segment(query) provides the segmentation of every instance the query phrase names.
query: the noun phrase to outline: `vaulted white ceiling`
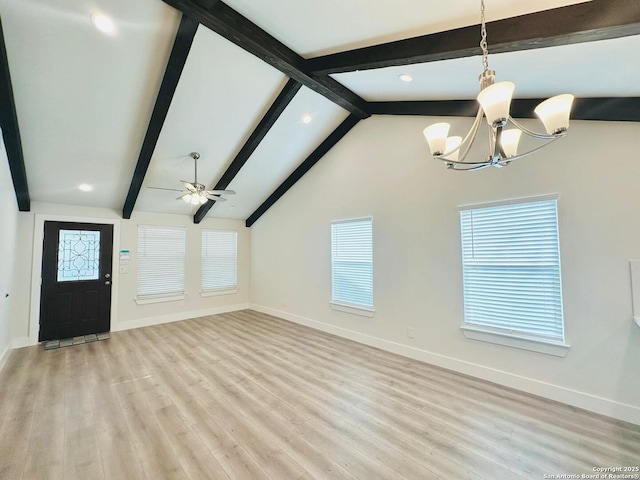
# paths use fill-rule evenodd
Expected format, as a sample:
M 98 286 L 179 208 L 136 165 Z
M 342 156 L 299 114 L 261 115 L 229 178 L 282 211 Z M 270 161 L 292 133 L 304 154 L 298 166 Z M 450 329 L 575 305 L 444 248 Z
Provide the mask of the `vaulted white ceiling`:
M 121 212 L 182 14 L 160 0 L 0 0 L 0 7 L 31 199 L 35 201 L 106 207 Z M 179 180 L 193 180 L 192 150 L 200 153 L 198 180 L 210 188 L 216 184 L 289 79 L 283 74 L 200 24 L 159 137 L 135 209 L 141 211 L 194 214 L 194 207 L 176 199 L 179 193 L 146 187 L 181 188 Z M 444 7 L 440 0 L 400 0 L 393 2 L 362 0 L 328 0 L 323 2 L 227 0 L 227 4 L 305 58 L 471 25 L 479 22 L 479 0 L 450 0 Z M 640 35 L 619 39 L 490 55 L 490 66 L 496 70 L 499 79 L 515 81 L 517 98 L 540 98 L 567 91 L 583 97 L 615 96 L 640 96 L 640 62 L 630 61 L 630 55 L 640 49 Z M 347 116 L 348 112 L 303 86 L 228 187 L 238 192 L 212 207 L 209 216 L 246 219 Z M 478 56 L 460 59 L 331 75 L 366 101 L 475 99 L 481 64 Z M 486 0 L 488 21 L 581 2 L 562 0 Z M 89 18 L 97 11 L 112 16 L 118 31 L 108 36 L 95 29 Z M 410 73 L 414 80 L 408 84 L 398 79 L 400 73 Z M 93 192 L 82 192 L 77 188 L 82 182 L 94 186 Z M 311 123 L 301 121 L 304 114 L 311 114 Z

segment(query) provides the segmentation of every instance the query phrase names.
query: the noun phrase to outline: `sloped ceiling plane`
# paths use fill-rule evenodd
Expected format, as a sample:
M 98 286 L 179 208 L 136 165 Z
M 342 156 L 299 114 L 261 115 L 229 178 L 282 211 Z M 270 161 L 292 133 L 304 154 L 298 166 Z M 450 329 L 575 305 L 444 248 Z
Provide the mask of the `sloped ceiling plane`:
M 0 123 L 20 210 L 29 211 L 31 201 L 87 205 L 119 210 L 128 219 L 134 210 L 193 214 L 197 224 L 207 215 L 244 219 L 249 227 L 357 124 L 373 115 L 474 116 L 480 60 L 479 0 L 428 1 L 373 2 L 365 0 L 323 2 L 232 0 L 103 0 L 98 8 L 85 0 L 0 0 L 0 96 Z M 640 51 L 640 5 L 636 0 L 542 1 L 486 0 L 491 65 L 503 79 L 515 80 L 517 87 L 511 115 L 531 119 L 535 105 L 548 96 L 567 91 L 576 95 L 572 116 L 573 120 L 640 121 L 640 65 L 628 53 Z M 194 212 L 168 192 L 145 188 L 149 186 L 172 188 L 193 169 L 191 151 L 200 152 L 199 175 L 209 189 L 233 189 L 239 193 L 229 202 L 208 201 Z M 107 35 L 96 30 L 89 20 L 98 11 L 114 20 L 115 31 Z M 76 189 L 79 183 L 91 183 L 96 188 L 89 199 Z M 397 80 L 400 74 L 411 74 L 411 84 Z

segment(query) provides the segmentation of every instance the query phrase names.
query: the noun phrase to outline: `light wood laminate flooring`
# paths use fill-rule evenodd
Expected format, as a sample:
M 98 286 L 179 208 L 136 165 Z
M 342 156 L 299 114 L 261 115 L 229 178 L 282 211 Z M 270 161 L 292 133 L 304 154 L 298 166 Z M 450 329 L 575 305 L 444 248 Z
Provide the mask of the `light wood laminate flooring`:
M 479 479 L 492 480 L 543 479 L 545 474 L 594 474 L 594 467 L 640 466 L 640 428 L 398 356 L 249 310 L 114 333 L 110 340 L 45 352 L 41 346 L 14 350 L 0 376 L 0 480 L 54 480 L 267 479 L 282 480 L 341 479 Z

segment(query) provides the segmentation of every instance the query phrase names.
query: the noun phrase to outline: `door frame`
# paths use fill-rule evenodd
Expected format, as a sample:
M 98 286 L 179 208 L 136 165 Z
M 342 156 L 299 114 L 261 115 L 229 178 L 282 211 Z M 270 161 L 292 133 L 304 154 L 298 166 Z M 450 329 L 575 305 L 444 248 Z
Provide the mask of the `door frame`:
M 43 249 L 44 225 L 45 221 L 104 224 L 113 224 L 112 267 L 112 283 L 116 288 L 112 288 L 111 299 L 111 331 L 117 330 L 119 324 L 117 315 L 119 283 L 118 253 L 120 249 L 120 219 L 71 216 L 48 214 L 35 214 L 35 219 L 33 235 L 33 247 L 30 304 L 29 345 L 38 345 L 41 293 L 41 277 Z

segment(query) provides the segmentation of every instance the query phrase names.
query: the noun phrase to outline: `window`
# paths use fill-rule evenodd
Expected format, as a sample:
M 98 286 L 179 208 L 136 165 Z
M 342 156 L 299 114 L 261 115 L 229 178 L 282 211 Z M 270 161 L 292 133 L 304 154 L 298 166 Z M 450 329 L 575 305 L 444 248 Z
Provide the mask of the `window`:
M 205 296 L 223 293 L 231 293 L 236 291 L 237 287 L 237 232 L 231 231 L 202 230 L 201 277 L 201 294 Z
M 462 209 L 460 213 L 462 246 L 464 301 L 464 326 L 470 331 L 492 332 L 504 337 L 510 336 L 540 342 L 564 344 L 564 336 L 557 213 L 557 201 L 554 196 L 520 202 Z
M 185 272 L 185 242 L 186 232 L 184 228 L 176 227 L 154 226 L 139 225 L 138 228 L 137 303 L 148 303 L 156 301 L 166 301 L 184 298 Z
M 340 306 L 346 307 L 347 311 L 355 310 L 351 313 L 360 313 L 356 310 L 365 310 L 373 313 L 373 256 L 372 233 L 372 218 L 365 218 L 353 220 L 332 222 L 331 227 L 332 289 L 332 304 L 336 305 L 341 310 Z

